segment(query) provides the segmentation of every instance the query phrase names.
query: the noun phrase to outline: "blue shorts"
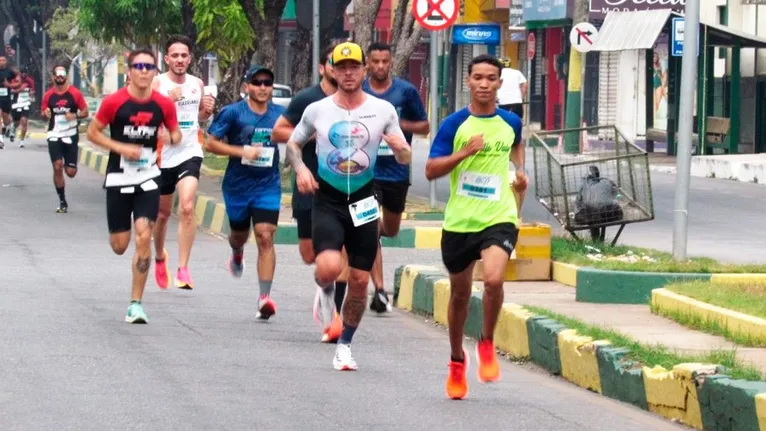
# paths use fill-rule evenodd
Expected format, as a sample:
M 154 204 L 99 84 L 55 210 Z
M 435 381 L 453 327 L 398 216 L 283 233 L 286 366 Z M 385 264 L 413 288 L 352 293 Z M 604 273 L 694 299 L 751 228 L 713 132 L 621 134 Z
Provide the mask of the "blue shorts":
M 222 189 L 225 206 L 231 229 L 237 231 L 249 230 L 251 225 L 259 223 L 266 223 L 277 225 L 281 206 L 281 189 L 279 181 L 257 181 L 247 180 L 251 184 L 243 184 L 241 179 L 234 188 L 227 188 L 225 181 Z

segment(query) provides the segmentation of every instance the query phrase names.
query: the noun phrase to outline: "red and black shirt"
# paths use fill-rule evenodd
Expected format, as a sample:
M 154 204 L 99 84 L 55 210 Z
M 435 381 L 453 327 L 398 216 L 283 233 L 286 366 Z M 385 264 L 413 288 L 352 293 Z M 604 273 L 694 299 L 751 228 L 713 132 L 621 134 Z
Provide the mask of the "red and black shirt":
M 162 124 L 171 132 L 179 129 L 175 105 L 171 99 L 153 90 L 150 98 L 143 100 L 138 100 L 130 96 L 126 86 L 103 100 L 94 119 L 103 125 L 110 125 L 110 138 L 118 142 L 142 145 L 144 151 L 140 160 L 136 161 L 125 160 L 119 153 L 110 152 L 108 161 L 105 187 L 117 187 L 141 185 L 160 176 L 160 171 L 157 165 L 158 135 L 159 128 Z M 149 186 L 155 188 L 155 183 Z
M 58 139 L 64 137 L 69 137 L 77 135 L 77 121 L 69 122 L 64 116 L 69 113 L 75 113 L 87 109 L 87 104 L 80 90 L 70 85 L 62 92 L 58 91 L 54 86 L 45 93 L 41 106 L 43 111 L 50 108 L 51 114 L 48 126 L 48 139 Z

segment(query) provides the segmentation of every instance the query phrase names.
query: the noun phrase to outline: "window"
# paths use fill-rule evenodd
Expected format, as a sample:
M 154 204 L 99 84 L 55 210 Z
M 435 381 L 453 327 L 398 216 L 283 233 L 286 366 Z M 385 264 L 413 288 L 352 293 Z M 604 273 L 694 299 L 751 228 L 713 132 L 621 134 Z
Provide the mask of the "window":
M 726 5 L 717 6 L 718 23 L 722 25 L 728 25 L 728 11 Z M 719 47 L 718 50 L 718 59 L 726 59 L 727 55 L 727 48 Z
M 273 89 L 273 97 L 283 98 L 287 98 L 291 97 L 290 90 L 285 88 L 280 88 L 276 87 L 274 88 Z

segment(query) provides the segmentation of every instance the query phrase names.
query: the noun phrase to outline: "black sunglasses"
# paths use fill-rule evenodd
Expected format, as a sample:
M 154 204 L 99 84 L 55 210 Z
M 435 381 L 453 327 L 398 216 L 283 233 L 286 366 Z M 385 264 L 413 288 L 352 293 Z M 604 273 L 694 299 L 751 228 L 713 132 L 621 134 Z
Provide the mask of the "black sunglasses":
M 158 67 L 154 64 L 148 63 L 135 63 L 130 65 L 130 67 L 136 69 L 140 71 L 146 70 L 147 71 L 153 71 Z
M 273 80 L 269 79 L 254 79 L 250 81 L 250 84 L 256 86 L 262 86 L 269 87 L 273 86 Z

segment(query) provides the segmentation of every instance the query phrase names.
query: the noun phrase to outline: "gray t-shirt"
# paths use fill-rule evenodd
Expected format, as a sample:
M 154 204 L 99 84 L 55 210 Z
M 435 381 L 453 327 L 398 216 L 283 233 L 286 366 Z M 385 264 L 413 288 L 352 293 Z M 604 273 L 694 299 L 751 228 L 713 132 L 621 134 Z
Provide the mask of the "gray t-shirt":
M 316 132 L 316 150 L 318 165 L 318 177 L 321 191 L 332 196 L 338 196 L 338 192 L 347 197 L 371 184 L 374 176 L 374 169 L 383 134 L 403 137 L 395 107 L 385 100 L 366 95 L 366 99 L 361 106 L 351 111 L 345 109 L 337 105 L 332 96 L 313 103 L 308 106 L 290 138 L 301 146 L 306 144 L 311 136 Z

